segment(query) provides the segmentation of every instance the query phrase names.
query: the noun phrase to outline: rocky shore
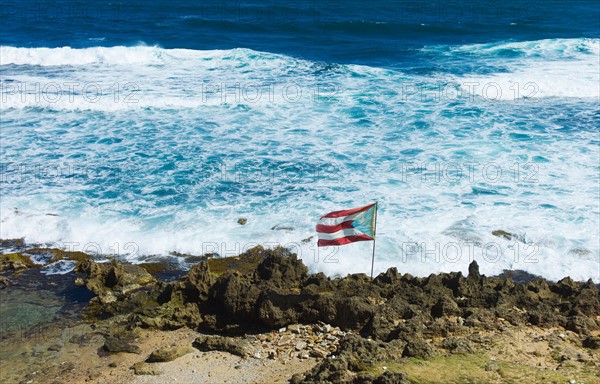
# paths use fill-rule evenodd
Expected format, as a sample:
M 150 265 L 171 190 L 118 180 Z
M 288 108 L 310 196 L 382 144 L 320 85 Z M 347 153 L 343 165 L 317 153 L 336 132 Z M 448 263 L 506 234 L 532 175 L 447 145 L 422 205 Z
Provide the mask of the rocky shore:
M 57 337 L 43 344 L 46 359 L 33 372 L 10 373 L 10 365 L 2 365 L 2 382 L 65 382 L 108 382 L 163 382 L 168 378 L 183 382 L 409 383 L 499 383 L 510 382 L 569 383 L 600 383 L 600 294 L 593 281 L 577 282 L 567 277 L 557 283 L 534 277 L 519 282 L 511 272 L 494 278 L 481 275 L 476 262 L 471 263 L 467 277 L 460 272 L 414 277 L 392 268 L 371 280 L 365 273 L 338 278 L 310 273 L 298 257 L 283 248 L 269 249 L 257 247 L 235 258 L 200 257 L 182 277 L 169 281 L 162 279 L 165 267 L 155 263 L 135 265 L 114 261 L 100 262 L 83 253 L 45 250 L 47 264 L 62 260 L 76 264 L 73 272 L 67 275 L 75 289 L 94 294 L 72 325 L 84 329 L 78 339 Z M 15 242 L 15 252 L 0 255 L 0 285 L 2 294 L 19 288 L 23 273 L 44 266 L 31 262 L 31 255 L 43 252 Z M 71 350 L 90 359 L 72 359 L 60 366 Z M 2 343 L 10 344 L 12 335 L 3 333 Z M 39 352 L 39 345 L 30 347 Z M 20 356 L 30 356 L 26 350 Z

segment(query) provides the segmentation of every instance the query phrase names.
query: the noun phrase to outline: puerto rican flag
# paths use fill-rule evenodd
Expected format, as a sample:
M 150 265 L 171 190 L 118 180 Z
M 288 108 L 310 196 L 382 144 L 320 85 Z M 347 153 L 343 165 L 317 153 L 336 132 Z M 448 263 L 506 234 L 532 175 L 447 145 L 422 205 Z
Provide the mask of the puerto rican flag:
M 362 241 L 370 241 L 375 239 L 375 227 L 377 207 L 377 202 L 363 207 L 351 209 L 331 212 L 321 217 L 316 227 L 318 238 L 317 246 L 337 246 Z

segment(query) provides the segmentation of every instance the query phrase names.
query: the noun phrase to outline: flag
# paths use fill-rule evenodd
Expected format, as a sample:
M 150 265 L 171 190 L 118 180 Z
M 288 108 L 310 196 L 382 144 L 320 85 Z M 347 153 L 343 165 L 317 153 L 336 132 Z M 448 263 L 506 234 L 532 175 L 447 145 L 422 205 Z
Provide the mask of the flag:
M 375 226 L 377 202 L 363 207 L 346 210 L 335 211 L 322 216 L 317 225 L 316 230 L 318 234 L 318 240 L 317 247 L 325 246 L 342 245 L 360 241 L 370 241 L 375 239 Z

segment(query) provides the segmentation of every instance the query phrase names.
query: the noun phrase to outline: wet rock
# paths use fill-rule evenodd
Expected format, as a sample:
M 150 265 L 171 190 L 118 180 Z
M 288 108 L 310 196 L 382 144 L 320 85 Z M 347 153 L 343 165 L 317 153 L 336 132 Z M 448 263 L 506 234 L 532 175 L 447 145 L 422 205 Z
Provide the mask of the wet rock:
M 150 284 L 156 283 L 156 279 L 143 268 L 135 265 L 118 263 L 114 261 L 110 263 L 100 264 L 87 259 L 76 267 L 76 272 L 84 272 L 88 277 L 86 281 L 86 287 L 97 295 L 102 303 L 108 303 L 116 301 L 119 298 Z
M 494 230 L 493 232 L 492 230 L 492 235 L 503 238 L 507 240 L 512 240 L 515 235 L 513 235 L 513 234 L 503 230 Z
M 586 256 L 591 254 L 592 252 L 588 249 L 581 247 L 576 247 L 574 248 L 569 250 L 569 254 L 577 256 Z
M 286 224 L 278 224 L 272 227 L 271 226 L 271 230 L 276 230 L 293 231 L 294 229 L 294 227 L 290 225 Z
M 174 360 L 191 352 L 192 352 L 191 348 L 184 346 L 173 346 L 169 347 L 164 347 L 154 351 L 149 356 L 145 362 L 151 363 L 158 362 L 166 362 Z
M 219 351 L 228 352 L 237 356 L 244 357 L 248 355 L 248 348 L 246 344 L 237 339 L 228 337 L 216 336 L 203 336 L 196 338 L 192 345 L 201 351 Z
M 0 289 L 3 289 L 9 286 L 10 284 L 10 280 L 5 276 L 0 276 Z
M 245 225 L 247 222 L 247 218 L 242 217 L 237 220 L 237 223 L 241 225 Z
M 134 364 L 132 364 L 134 365 L 130 368 L 134 370 L 134 374 L 137 375 L 160 375 L 163 373 L 162 372 L 156 365 L 152 364 L 148 364 L 144 362 L 139 362 Z
M 17 272 L 21 272 L 26 269 L 31 268 L 36 266 L 29 257 L 25 256 L 20 253 L 10 253 L 6 254 L 0 254 L 0 272 L 9 271 Z
M 21 248 L 25 246 L 25 244 L 24 239 L 0 239 L 0 249 L 19 248 Z
M 103 348 L 106 352 L 115 353 L 124 352 L 129 353 L 140 354 L 141 350 L 138 346 L 130 344 L 129 342 L 117 337 L 109 336 L 105 338 L 105 342 Z

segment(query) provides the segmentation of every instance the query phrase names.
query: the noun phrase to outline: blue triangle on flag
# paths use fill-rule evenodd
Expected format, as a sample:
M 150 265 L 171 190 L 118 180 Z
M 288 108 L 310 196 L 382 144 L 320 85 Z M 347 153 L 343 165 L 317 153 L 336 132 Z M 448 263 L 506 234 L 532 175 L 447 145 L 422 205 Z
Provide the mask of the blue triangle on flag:
M 352 222 L 352 226 L 357 229 L 361 232 L 374 239 L 374 217 L 376 206 L 373 206 L 368 210 L 362 213 Z

